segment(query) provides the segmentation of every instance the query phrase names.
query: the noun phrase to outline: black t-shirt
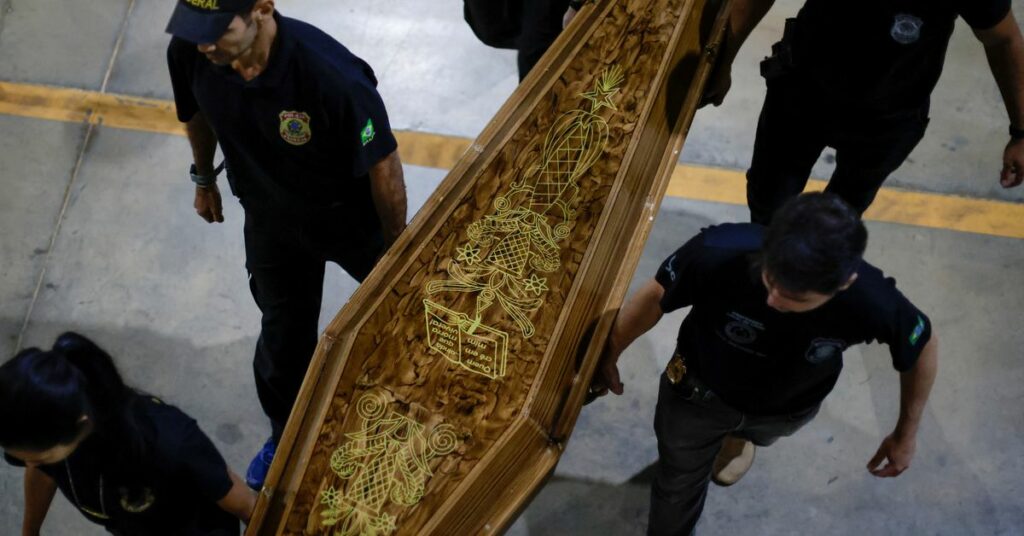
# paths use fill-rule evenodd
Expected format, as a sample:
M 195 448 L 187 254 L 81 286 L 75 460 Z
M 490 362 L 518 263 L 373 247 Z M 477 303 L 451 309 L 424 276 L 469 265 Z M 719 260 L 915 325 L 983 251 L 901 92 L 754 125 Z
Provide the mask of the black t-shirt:
M 842 368 L 842 352 L 850 346 L 875 340 L 889 345 L 893 366 L 901 372 L 912 368 L 931 333 L 930 320 L 896 289 L 894 280 L 866 262 L 861 263 L 855 283 L 818 308 L 804 313 L 782 313 L 766 305 L 767 295 L 754 259 L 762 244 L 764 227 L 754 224 L 725 224 L 707 228 L 680 248 L 662 264 L 655 278 L 666 289 L 660 307 L 666 312 L 693 305 L 679 329 L 677 349 L 687 360 L 688 368 L 726 402 L 737 409 L 755 415 L 782 415 L 807 409 L 819 403 L 832 390 Z
M 137 417 L 147 449 L 147 459 L 138 467 L 116 456 L 117 450 L 105 439 L 90 435 L 65 461 L 38 467 L 56 482 L 62 494 L 90 520 L 126 536 L 226 536 L 239 534 L 239 520 L 216 506 L 216 501 L 225 497 L 232 486 L 225 462 L 213 444 L 192 419 L 176 408 L 149 397 L 140 400 Z M 18 460 L 5 455 L 10 464 L 24 466 Z
M 372 68 L 335 40 L 312 25 L 275 14 L 278 29 L 277 40 L 266 70 L 249 83 L 228 66 L 217 66 L 208 61 L 192 43 L 173 37 L 168 48 L 168 60 L 178 117 L 185 123 L 201 110 L 215 132 L 227 162 L 232 190 L 245 208 L 274 213 L 303 214 L 313 210 L 340 207 L 366 215 L 371 225 L 378 221 L 371 196 L 368 169 L 397 148 Z
M 896 112 L 920 108 L 927 103 L 929 96 L 940 76 L 948 43 L 956 17 L 960 16 L 974 29 L 988 29 L 1003 19 L 1010 10 L 1010 0 L 808 0 L 798 14 L 793 44 L 794 62 L 798 71 L 810 75 L 826 98 L 831 98 L 852 111 Z

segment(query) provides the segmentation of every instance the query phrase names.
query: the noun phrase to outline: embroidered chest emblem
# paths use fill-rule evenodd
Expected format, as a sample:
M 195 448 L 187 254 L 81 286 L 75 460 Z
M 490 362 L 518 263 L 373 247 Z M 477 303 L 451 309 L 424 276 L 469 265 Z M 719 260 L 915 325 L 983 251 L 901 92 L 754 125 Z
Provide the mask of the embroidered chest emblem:
M 811 343 L 805 355 L 805 359 L 810 363 L 816 365 L 840 357 L 847 346 L 843 340 L 838 339 L 820 338 L 816 338 Z
M 911 44 L 917 41 L 920 37 L 921 29 L 924 23 L 922 19 L 913 15 L 905 14 L 899 14 L 895 16 L 894 22 L 890 30 L 891 37 L 897 42 L 901 44 Z
M 745 346 L 750 344 L 757 340 L 760 333 L 764 333 L 765 327 L 762 323 L 735 312 L 729 312 L 726 316 L 730 319 L 723 329 L 724 334 L 728 340 L 737 345 Z
M 282 138 L 291 145 L 303 145 L 311 139 L 310 119 L 309 115 L 304 112 L 292 111 L 283 111 L 279 114 L 280 124 L 279 131 Z
M 123 487 L 119 489 L 121 507 L 127 512 L 134 513 L 142 513 L 149 509 L 155 502 L 155 498 L 150 488 L 144 488 L 140 496 L 132 498 L 126 488 Z

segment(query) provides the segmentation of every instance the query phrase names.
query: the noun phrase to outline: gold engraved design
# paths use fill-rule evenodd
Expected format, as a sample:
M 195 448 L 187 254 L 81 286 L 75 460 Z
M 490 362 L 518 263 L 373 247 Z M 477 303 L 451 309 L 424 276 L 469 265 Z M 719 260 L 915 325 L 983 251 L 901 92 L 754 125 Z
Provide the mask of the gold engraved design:
M 427 433 L 425 426 L 394 411 L 388 411 L 388 399 L 381 393 L 365 393 L 357 403 L 356 411 L 363 420 L 362 430 L 346 434 L 348 441 L 332 453 L 330 465 L 337 477 L 350 481 L 344 491 L 330 485 L 320 493 L 320 501 L 324 508 L 321 513 L 323 527 L 330 527 L 332 536 L 386 536 L 396 529 L 394 516 L 382 511 L 389 502 L 407 507 L 417 504 L 423 497 L 426 481 L 432 474 L 429 464 L 431 459 L 451 453 L 459 440 L 450 424 L 440 424 Z
M 465 368 L 493 379 L 504 376 L 506 367 L 507 345 L 507 334 L 476 322 L 465 314 L 453 311 L 428 300 L 424 300 L 428 346 L 435 351 L 445 356 L 448 360 Z
M 425 299 L 429 346 L 467 369 L 494 378 L 504 375 L 506 357 L 504 352 L 507 333 L 481 324 L 481 313 L 497 302 L 514 321 L 527 339 L 536 332 L 529 315 L 543 305 L 542 295 L 549 289 L 548 279 L 537 274 L 555 272 L 561 268 L 561 242 L 569 236 L 577 216 L 575 207 L 579 191 L 578 180 L 597 160 L 604 151 L 608 135 L 608 123 L 598 114 L 603 107 L 616 111 L 612 98 L 621 86 L 624 74 L 618 66 L 612 66 L 596 81 L 593 90 L 579 95 L 590 102 L 590 109 L 571 110 L 558 117 L 547 134 L 541 155 L 506 192 L 494 200 L 494 212 L 468 226 L 468 242 L 457 248 L 455 257 L 447 267 L 449 279 L 430 281 L 425 290 L 431 295 L 443 292 L 477 292 L 475 310 L 470 315 L 451 311 Z M 490 371 L 476 364 L 466 353 L 466 345 L 452 342 L 479 335 L 494 343 L 493 348 L 502 352 L 489 360 Z M 489 343 L 483 347 L 490 353 L 492 347 Z

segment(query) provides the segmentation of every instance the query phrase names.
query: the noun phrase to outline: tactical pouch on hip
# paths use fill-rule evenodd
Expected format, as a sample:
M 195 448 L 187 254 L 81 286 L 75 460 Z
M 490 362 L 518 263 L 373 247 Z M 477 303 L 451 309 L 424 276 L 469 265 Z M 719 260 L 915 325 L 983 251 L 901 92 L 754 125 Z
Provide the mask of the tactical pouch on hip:
M 783 37 L 780 41 L 772 45 L 772 55 L 765 58 L 760 64 L 760 70 L 761 76 L 770 81 L 778 78 L 792 71 L 795 66 L 792 50 L 792 44 L 796 26 L 796 18 L 790 18 L 785 21 Z

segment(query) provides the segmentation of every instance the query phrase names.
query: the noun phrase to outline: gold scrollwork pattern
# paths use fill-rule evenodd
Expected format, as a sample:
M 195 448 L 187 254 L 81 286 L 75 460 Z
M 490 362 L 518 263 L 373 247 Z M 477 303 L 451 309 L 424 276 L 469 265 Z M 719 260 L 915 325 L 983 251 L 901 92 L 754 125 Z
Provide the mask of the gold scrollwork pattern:
M 612 99 L 623 83 L 623 71 L 614 65 L 595 81 L 594 89 L 579 96 L 590 103 L 589 109 L 572 110 L 559 116 L 548 132 L 539 158 L 493 202 L 494 212 L 470 224 L 467 229 L 468 241 L 460 245 L 448 267 L 448 279 L 430 281 L 425 287 L 428 295 L 450 292 L 477 293 L 473 313 L 451 311 L 430 300 L 425 300 L 428 346 L 471 371 L 493 378 L 504 376 L 506 357 L 503 353 L 508 333 L 481 324 L 482 313 L 496 303 L 510 316 L 526 339 L 537 331 L 529 316 L 544 304 L 543 297 L 550 287 L 548 275 L 561 269 L 561 242 L 570 235 L 577 218 L 576 206 L 579 194 L 578 180 L 598 159 L 605 149 L 608 136 L 608 123 L 598 113 L 604 108 L 617 109 Z M 473 336 L 486 339 L 481 346 Z M 482 361 L 479 356 L 481 349 L 487 354 Z
M 396 529 L 396 517 L 383 511 L 388 502 L 407 507 L 415 505 L 422 499 L 427 481 L 432 474 L 429 463 L 434 457 L 446 455 L 455 450 L 458 440 L 453 427 L 447 424 L 436 425 L 428 434 L 425 426 L 394 411 L 389 411 L 387 398 L 383 394 L 370 392 L 363 395 L 357 402 L 356 411 L 363 421 L 362 430 L 346 434 L 347 441 L 331 455 L 330 464 L 332 471 L 348 483 L 342 490 L 330 485 L 320 493 L 322 525 L 328 528 L 333 536 L 386 536 Z

